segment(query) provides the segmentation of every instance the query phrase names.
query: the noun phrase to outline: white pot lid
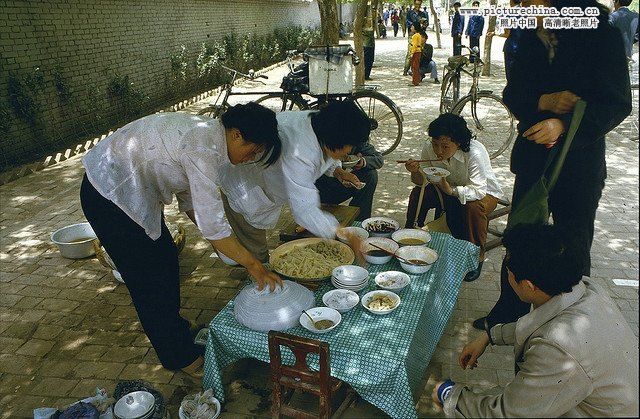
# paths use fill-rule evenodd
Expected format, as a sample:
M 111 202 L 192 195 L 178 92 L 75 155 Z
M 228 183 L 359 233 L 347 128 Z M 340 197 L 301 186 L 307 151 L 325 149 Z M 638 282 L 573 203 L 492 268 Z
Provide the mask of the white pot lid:
M 145 416 L 152 410 L 155 404 L 155 397 L 150 392 L 144 391 L 134 391 L 123 396 L 117 401 L 114 407 L 114 413 L 118 418 L 125 419 L 137 419 Z

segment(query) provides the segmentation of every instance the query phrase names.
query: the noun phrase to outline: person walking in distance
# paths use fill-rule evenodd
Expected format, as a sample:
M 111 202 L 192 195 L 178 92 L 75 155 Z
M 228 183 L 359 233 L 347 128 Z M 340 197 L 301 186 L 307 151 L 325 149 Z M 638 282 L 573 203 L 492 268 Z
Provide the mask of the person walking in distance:
M 465 33 L 469 41 L 469 46 L 472 50 L 474 46 L 480 49 L 480 38 L 483 32 L 485 22 L 484 17 L 479 14 L 475 14 L 470 17 Z M 472 6 L 478 11 L 480 5 L 480 1 L 473 1 Z M 473 54 L 470 59 L 472 63 L 475 61 L 475 57 Z
M 462 36 L 464 29 L 464 17 L 460 14 L 459 9 L 461 5 L 460 2 L 456 2 L 453 4 L 454 10 L 454 14 L 452 19 L 451 30 L 451 34 L 453 42 L 453 56 L 461 55 L 462 46 L 461 42 Z

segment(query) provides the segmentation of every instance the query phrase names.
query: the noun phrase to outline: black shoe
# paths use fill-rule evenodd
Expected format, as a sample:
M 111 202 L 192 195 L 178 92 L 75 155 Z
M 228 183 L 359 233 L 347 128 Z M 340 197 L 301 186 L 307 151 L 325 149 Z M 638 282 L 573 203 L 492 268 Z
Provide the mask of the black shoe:
M 434 84 L 440 84 L 439 78 L 438 80 L 437 78 L 433 80 Z
M 365 80 L 369 80 L 369 81 L 374 79 L 370 78 L 372 77 L 365 77 Z
M 482 331 L 486 330 L 485 329 L 485 327 L 486 317 L 482 317 L 473 321 L 472 326 L 476 329 Z
M 465 282 L 472 282 L 478 279 L 481 273 L 483 262 L 479 262 L 478 267 L 474 270 L 468 272 L 464 279 Z

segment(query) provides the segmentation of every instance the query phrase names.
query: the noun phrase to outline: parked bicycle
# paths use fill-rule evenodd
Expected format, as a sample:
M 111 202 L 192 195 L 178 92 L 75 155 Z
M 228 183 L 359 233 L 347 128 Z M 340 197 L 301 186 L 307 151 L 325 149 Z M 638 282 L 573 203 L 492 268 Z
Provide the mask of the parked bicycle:
M 489 90 L 480 90 L 479 83 L 483 63 L 479 56 L 479 51 L 477 47 L 469 50 L 470 54 L 450 57 L 446 66 L 441 89 L 440 113 L 450 112 L 462 116 L 469 124 L 471 129 L 477 137 L 485 146 L 492 160 L 503 153 L 509 146 L 516 136 L 516 126 L 515 119 L 500 97 Z M 464 97 L 460 98 L 460 81 L 463 73 L 472 77 L 472 82 L 470 90 Z M 470 71 L 466 68 L 471 67 Z
M 352 100 L 367 114 L 371 121 L 370 143 L 383 155 L 388 154 L 396 148 L 402 138 L 403 130 L 403 117 L 400 109 L 391 99 L 376 90 L 377 86 L 373 85 L 360 87 L 348 93 L 324 95 L 309 95 L 307 61 L 295 67 L 292 59 L 297 51 L 287 51 L 287 64 L 290 72 L 283 79 L 281 91 L 263 92 L 240 92 L 232 90 L 239 75 L 253 81 L 263 76 L 257 76 L 253 73 L 245 74 L 224 65 L 220 66 L 232 74 L 231 82 L 224 85 L 216 101 L 202 110 L 197 114 L 217 117 L 229 107 L 228 100 L 230 95 L 261 95 L 255 102 L 277 112 L 289 110 L 306 110 L 319 109 L 331 100 Z M 305 84 L 305 73 L 307 80 Z

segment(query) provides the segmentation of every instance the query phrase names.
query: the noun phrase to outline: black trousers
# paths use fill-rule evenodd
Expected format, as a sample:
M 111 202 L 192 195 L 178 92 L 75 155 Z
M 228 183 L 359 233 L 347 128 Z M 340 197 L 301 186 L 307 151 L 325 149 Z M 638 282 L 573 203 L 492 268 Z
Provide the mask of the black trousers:
M 452 36 L 453 42 L 453 54 L 454 56 L 463 54 L 462 53 L 462 45 L 461 41 L 462 37 L 461 35 L 454 35 Z
M 378 179 L 377 170 L 352 171 L 361 181 L 366 183 L 365 187 L 359 190 L 355 188 L 348 188 L 343 186 L 337 179 L 323 175 L 317 180 L 315 184 L 319 191 L 322 203 L 331 204 L 339 204 L 352 197 L 349 205 L 359 207 L 360 211 L 356 220 L 361 221 L 367 218 L 371 217 L 373 199 Z
M 479 50 L 480 48 L 480 37 L 475 37 L 469 36 L 469 46 L 472 50 L 474 46 L 477 46 Z M 473 56 L 471 56 L 470 61 L 473 62 L 475 61 L 475 57 Z
M 399 25 L 398 23 L 394 23 L 392 24 L 394 35 L 394 37 L 396 37 L 399 29 Z
M 375 52 L 375 47 L 371 47 L 365 46 L 364 48 L 364 52 L 365 78 L 369 78 L 371 73 L 372 67 L 374 62 Z
M 100 241 L 115 264 L 129 291 L 143 329 L 151 342 L 163 366 L 168 369 L 178 369 L 190 365 L 199 355 L 200 349 L 194 344 L 189 328 L 189 322 L 180 316 L 180 294 L 178 252 L 163 218 L 161 236 L 156 240 L 152 240 L 143 229 L 112 202 L 103 197 L 91 184 L 85 174 L 82 184 L 80 195 L 82 208 L 86 217 Z
M 591 262 L 590 251 L 594 234 L 594 226 L 597 208 L 601 197 L 606 175 L 606 167 L 603 154 L 602 160 L 593 162 L 591 167 L 587 168 L 580 164 L 575 165 L 567 160 L 555 188 L 551 192 L 549 198 L 549 208 L 552 215 L 554 225 L 560 230 L 562 235 L 568 238 L 579 251 L 585 267 L 583 274 L 589 277 Z M 496 304 L 487 316 L 487 320 L 489 327 L 499 323 L 507 323 L 515 321 L 530 311 L 530 305 L 521 301 L 513 290 L 508 281 L 508 273 L 503 259 L 501 274 L 501 294 Z M 512 200 L 512 206 L 516 204 L 539 178 L 520 175 L 516 175 Z M 580 167 L 585 167 L 581 172 Z

